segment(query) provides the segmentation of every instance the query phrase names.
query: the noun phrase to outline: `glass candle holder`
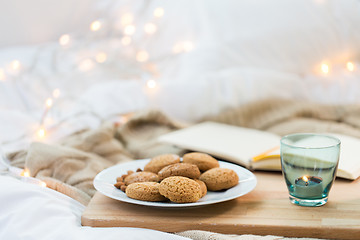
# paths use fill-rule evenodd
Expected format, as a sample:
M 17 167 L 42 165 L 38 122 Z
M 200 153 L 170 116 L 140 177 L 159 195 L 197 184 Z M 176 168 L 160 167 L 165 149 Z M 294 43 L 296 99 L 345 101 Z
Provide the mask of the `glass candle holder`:
M 336 175 L 339 160 L 340 148 L 340 140 L 331 136 L 320 134 L 298 133 L 285 136 L 281 139 L 281 160 L 282 170 L 289 193 L 290 201 L 295 204 L 303 206 L 323 206 L 328 200 L 328 195 Z

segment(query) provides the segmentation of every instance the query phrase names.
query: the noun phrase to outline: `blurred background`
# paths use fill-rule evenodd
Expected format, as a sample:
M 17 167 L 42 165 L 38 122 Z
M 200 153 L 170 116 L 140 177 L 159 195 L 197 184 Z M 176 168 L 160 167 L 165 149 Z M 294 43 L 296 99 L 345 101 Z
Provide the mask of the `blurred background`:
M 320 0 L 293 1 L 279 0 L 222 0 L 175 1 L 155 0 L 79 0 L 75 1 L 33 0 L 0 0 L 0 105 L 0 142 L 9 150 L 17 149 L 34 140 L 54 141 L 59 138 L 85 128 L 96 128 L 105 121 L 125 121 L 127 113 L 148 109 L 158 109 L 175 119 L 187 122 L 195 122 L 206 116 L 217 114 L 223 110 L 265 98 L 280 98 L 336 104 L 351 104 L 360 103 L 360 0 Z

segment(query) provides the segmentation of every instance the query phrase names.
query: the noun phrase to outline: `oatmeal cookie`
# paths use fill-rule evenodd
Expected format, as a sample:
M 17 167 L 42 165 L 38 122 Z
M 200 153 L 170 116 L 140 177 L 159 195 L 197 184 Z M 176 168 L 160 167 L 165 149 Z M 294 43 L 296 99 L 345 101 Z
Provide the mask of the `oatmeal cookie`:
M 168 165 L 176 163 L 180 163 L 180 158 L 178 155 L 174 154 L 162 154 L 164 155 L 159 155 L 151 159 L 150 162 L 145 165 L 144 170 L 145 171 L 156 173 L 157 173 L 163 168 Z
M 202 181 L 198 179 L 194 179 L 194 181 L 195 181 L 199 184 L 201 189 L 202 195 L 201 197 L 204 197 L 207 193 L 207 189 L 206 184 Z
M 207 187 L 208 190 L 213 191 L 217 191 L 221 190 L 228 189 L 238 184 L 239 178 L 235 171 L 231 170 L 232 169 L 220 168 L 212 168 L 201 175 L 199 179 L 205 183 Z
M 152 172 L 148 172 L 142 171 L 144 172 L 136 172 L 129 175 L 125 177 L 124 181 L 125 185 L 130 185 L 131 183 L 140 182 L 159 182 L 159 176 L 156 174 Z
M 171 200 L 172 202 L 181 203 L 190 203 L 198 201 L 202 197 L 202 192 L 199 184 L 193 180 L 186 177 L 178 176 L 173 176 L 164 179 L 160 182 L 159 189 L 160 194 Z
M 127 186 L 127 187 L 125 192 L 128 197 L 131 198 L 139 200 L 155 202 L 158 201 L 166 201 L 167 199 L 159 193 L 159 183 L 153 182 L 136 182 L 138 183 L 133 183 Z
M 183 162 L 197 165 L 201 172 L 202 170 L 203 172 L 209 170 L 209 169 L 219 167 L 219 163 L 216 159 L 205 153 L 195 152 L 191 152 L 193 153 L 188 153 L 183 156 Z
M 200 174 L 200 170 L 199 169 L 196 165 L 187 163 L 176 163 L 167 166 L 163 168 L 158 172 L 158 177 L 159 175 L 160 179 L 164 179 L 171 176 L 181 176 L 190 178 L 194 179 L 199 178 Z

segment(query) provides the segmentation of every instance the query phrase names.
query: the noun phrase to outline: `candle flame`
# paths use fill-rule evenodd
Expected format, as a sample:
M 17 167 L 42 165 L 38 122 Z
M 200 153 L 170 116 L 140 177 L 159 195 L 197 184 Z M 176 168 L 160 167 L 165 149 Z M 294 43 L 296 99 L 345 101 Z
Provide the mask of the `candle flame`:
M 303 176 L 302 178 L 305 182 L 309 182 L 307 181 L 309 180 L 307 176 Z
M 42 181 L 38 184 L 42 187 L 46 187 L 48 185 L 44 182 Z

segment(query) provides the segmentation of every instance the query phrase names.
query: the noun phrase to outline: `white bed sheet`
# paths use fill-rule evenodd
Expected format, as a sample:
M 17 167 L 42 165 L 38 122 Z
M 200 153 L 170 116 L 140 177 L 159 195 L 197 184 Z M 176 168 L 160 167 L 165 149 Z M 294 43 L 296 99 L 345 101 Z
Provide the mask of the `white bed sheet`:
M 141 239 L 158 239 L 181 240 L 188 239 L 176 235 L 152 230 L 137 228 L 99 228 L 83 227 L 80 223 L 81 215 L 85 207 L 78 202 L 60 193 L 53 190 L 29 183 L 26 183 L 12 177 L 0 175 L 0 239 L 5 240 L 15 240 L 20 239 L 33 240 L 69 240 L 73 239 L 96 240 Z

